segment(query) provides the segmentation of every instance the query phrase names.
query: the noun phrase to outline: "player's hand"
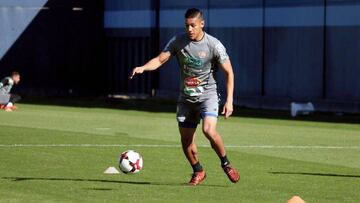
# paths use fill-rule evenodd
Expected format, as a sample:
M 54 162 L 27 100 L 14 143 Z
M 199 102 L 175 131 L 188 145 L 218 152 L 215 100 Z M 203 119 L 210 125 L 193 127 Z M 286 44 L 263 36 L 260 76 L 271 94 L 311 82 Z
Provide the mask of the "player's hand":
M 233 106 L 232 102 L 226 102 L 223 108 L 223 110 L 221 114 L 225 116 L 225 119 L 229 118 L 232 114 L 233 112 Z
M 129 75 L 129 79 L 131 79 L 137 74 L 142 74 L 144 72 L 144 68 L 142 67 L 137 67 L 135 68 L 134 68 L 130 76 Z

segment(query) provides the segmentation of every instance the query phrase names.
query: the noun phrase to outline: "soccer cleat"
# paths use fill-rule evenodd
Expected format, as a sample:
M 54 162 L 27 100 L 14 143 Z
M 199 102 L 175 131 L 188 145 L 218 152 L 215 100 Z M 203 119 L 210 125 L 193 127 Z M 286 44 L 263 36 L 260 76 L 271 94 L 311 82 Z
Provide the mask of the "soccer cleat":
M 194 172 L 192 175 L 192 177 L 189 183 L 188 184 L 192 186 L 195 186 L 201 183 L 206 177 L 206 175 L 205 171 L 202 171 L 198 172 Z
M 12 108 L 12 110 L 14 110 L 18 109 L 18 107 L 14 105 L 10 108 Z
M 223 167 L 223 169 L 226 174 L 230 180 L 231 182 L 235 183 L 239 181 L 240 179 L 240 175 L 238 171 L 233 167 L 231 165 L 227 165 Z
M 5 109 L 5 105 L 1 104 L 0 107 L 0 109 Z

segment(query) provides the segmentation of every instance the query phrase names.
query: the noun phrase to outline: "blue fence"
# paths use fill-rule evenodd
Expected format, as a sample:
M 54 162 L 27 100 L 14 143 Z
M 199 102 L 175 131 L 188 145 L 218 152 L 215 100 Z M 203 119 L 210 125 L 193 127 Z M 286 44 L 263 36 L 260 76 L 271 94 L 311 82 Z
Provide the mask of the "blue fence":
M 161 0 L 106 0 L 102 1 L 54 0 L 1 0 L 0 5 L 0 75 L 6 76 L 13 69 L 19 70 L 24 77 L 19 89 L 24 94 L 59 95 L 67 95 L 69 91 L 74 94 L 105 95 L 111 93 L 143 93 L 150 94 L 154 88 L 158 94 L 173 96 L 178 94 L 178 81 L 179 69 L 174 59 L 169 62 L 159 71 L 148 73 L 129 82 L 128 75 L 133 67 L 141 65 L 158 54 L 172 36 L 184 31 L 183 14 L 190 7 L 198 7 L 204 11 L 206 23 L 206 31 L 221 40 L 226 47 L 233 63 L 235 74 L 235 98 L 237 103 L 245 106 L 267 108 L 288 108 L 291 101 L 313 101 L 317 109 L 352 112 L 360 112 L 360 21 L 360 0 L 185 0 L 181 1 Z M 225 96 L 223 75 L 219 74 L 219 92 Z
M 151 49 L 150 56 L 155 56 L 173 35 L 179 32 L 183 32 L 183 16 L 186 9 L 190 7 L 197 7 L 205 11 L 206 31 L 221 40 L 226 47 L 233 63 L 235 74 L 235 97 L 240 101 L 249 101 L 254 104 L 264 99 L 275 106 L 278 100 L 284 106 L 289 100 L 304 101 L 331 101 L 357 104 L 360 100 L 360 83 L 358 78 L 360 74 L 360 2 L 353 0 L 223 0 L 178 1 L 162 0 L 145 1 L 141 0 L 125 1 L 107 0 L 105 8 L 105 26 L 108 36 L 112 38 L 125 38 L 144 37 L 154 42 L 158 42 L 158 46 Z M 173 93 L 178 91 L 178 78 L 179 70 L 176 63 L 173 59 L 161 69 L 158 76 L 159 82 L 156 88 L 163 93 Z M 220 92 L 224 92 L 224 78 L 219 76 Z M 134 66 L 141 65 L 142 61 L 134 61 Z M 133 67 L 115 67 L 120 69 Z

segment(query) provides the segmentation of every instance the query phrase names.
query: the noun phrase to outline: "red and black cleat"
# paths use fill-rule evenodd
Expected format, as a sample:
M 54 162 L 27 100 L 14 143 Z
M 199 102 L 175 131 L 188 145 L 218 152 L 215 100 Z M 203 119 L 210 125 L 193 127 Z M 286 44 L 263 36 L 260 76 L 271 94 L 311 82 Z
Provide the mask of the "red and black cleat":
M 228 166 L 224 166 L 223 169 L 226 174 L 230 180 L 231 182 L 235 183 L 239 181 L 240 179 L 240 175 L 238 171 L 233 167 L 230 165 L 226 165 Z
M 192 186 L 195 186 L 201 183 L 206 177 L 206 175 L 205 171 L 202 171 L 198 172 L 194 172 L 192 175 L 192 177 L 189 183 L 188 184 Z

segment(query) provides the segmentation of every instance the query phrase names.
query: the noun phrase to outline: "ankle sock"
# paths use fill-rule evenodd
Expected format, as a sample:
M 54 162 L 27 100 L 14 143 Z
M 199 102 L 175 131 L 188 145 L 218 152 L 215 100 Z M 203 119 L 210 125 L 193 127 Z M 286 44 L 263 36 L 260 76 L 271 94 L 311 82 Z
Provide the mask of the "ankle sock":
M 199 172 L 203 170 L 203 168 L 199 162 L 195 163 L 197 164 L 192 165 L 192 166 L 194 173 L 197 172 Z
M 230 164 L 230 162 L 227 157 L 226 155 L 222 157 L 220 157 L 221 162 L 221 166 L 224 167 Z

